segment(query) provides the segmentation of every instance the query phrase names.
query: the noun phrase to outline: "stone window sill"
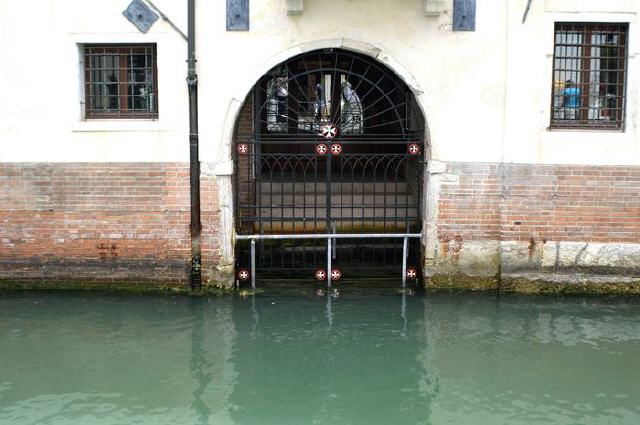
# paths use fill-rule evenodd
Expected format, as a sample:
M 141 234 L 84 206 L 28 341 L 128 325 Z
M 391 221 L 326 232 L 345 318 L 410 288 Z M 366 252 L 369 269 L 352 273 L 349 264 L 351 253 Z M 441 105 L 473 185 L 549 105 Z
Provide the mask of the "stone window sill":
M 152 119 L 93 119 L 89 120 L 75 122 L 72 126 L 72 132 L 120 132 L 143 131 L 169 131 L 170 129 L 165 123 Z

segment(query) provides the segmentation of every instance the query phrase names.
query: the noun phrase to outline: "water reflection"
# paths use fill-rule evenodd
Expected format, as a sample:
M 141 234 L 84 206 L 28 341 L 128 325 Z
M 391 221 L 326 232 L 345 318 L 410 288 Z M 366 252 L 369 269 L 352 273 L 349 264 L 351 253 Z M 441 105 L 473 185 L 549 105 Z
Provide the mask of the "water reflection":
M 411 424 L 525 424 L 548 423 L 567 424 L 640 424 L 640 374 L 636 366 L 640 343 L 639 300 L 588 298 L 561 299 L 449 294 L 424 296 L 390 291 L 362 292 L 344 289 L 339 296 L 284 293 L 245 298 L 117 297 L 90 295 L 0 294 L 0 423 L 23 424 L 176 424 L 281 424 L 292 423 L 343 424 L 376 423 Z
M 472 299 L 445 295 L 426 299 L 425 315 L 433 349 L 429 356 L 429 363 L 440 376 L 442 394 L 434 408 L 433 423 L 490 423 L 500 417 L 512 424 L 553 423 L 599 424 L 607 420 L 626 424 L 636 423 L 640 417 L 640 404 L 624 399 L 640 391 L 640 373 L 633 367 L 640 344 L 640 323 L 636 300 L 625 302 L 597 299 L 564 299 L 508 297 L 492 300 L 487 297 Z
M 238 378 L 231 399 L 238 408 L 231 413 L 235 423 L 371 423 L 371 418 L 376 418 L 375 423 L 425 423 L 431 396 L 421 384 L 426 373 L 417 358 L 424 344 L 424 333 L 422 300 L 394 295 L 364 298 L 344 291 L 338 299 L 325 293 L 322 297 L 281 296 L 276 299 L 259 297 L 255 300 L 261 323 L 256 333 L 250 331 L 252 324 L 238 307 L 234 309 L 233 319 L 237 332 L 235 347 L 234 366 L 238 373 Z
M 236 330 L 231 318 L 233 306 L 227 303 L 219 303 L 217 299 L 199 298 L 189 299 L 192 319 L 191 348 L 190 365 L 193 381 L 192 401 L 191 408 L 195 414 L 196 420 L 189 423 L 200 424 L 228 424 L 233 423 L 229 415 L 233 407 L 230 398 L 231 392 L 237 376 L 234 366 L 233 357 L 233 348 L 236 335 Z M 257 313 L 254 308 L 254 322 L 257 327 Z
M 211 413 L 211 409 L 203 397 L 206 389 L 210 386 L 212 379 L 210 370 L 214 359 L 209 357 L 205 350 L 204 340 L 205 332 L 205 322 L 204 318 L 205 314 L 205 306 L 202 299 L 193 299 L 191 308 L 193 317 L 192 323 L 191 354 L 191 369 L 193 377 L 196 383 L 193 393 L 193 400 L 191 407 L 195 411 L 200 424 L 208 424 Z

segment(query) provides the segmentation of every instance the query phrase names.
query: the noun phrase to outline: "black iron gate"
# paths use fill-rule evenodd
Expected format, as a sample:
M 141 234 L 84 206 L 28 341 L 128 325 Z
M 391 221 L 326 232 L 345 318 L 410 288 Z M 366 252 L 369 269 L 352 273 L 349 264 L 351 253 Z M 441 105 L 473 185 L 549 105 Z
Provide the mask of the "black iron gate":
M 310 53 L 294 58 L 275 68 L 258 82 L 251 98 L 253 110 L 250 134 L 237 134 L 235 144 L 236 231 L 239 235 L 344 234 L 390 234 L 419 233 L 421 229 L 421 203 L 423 163 L 422 122 L 410 92 L 395 75 L 370 59 L 357 54 L 334 50 Z M 404 254 L 402 238 L 332 238 L 331 256 L 344 277 L 382 277 L 389 273 L 397 274 Z M 268 240 L 258 239 L 256 243 L 256 266 L 262 277 L 313 276 L 314 271 L 326 263 L 327 239 L 288 239 Z M 250 242 L 245 240 L 236 244 L 237 269 L 246 269 L 250 263 Z M 408 246 L 409 264 L 416 268 L 419 263 L 420 241 L 413 238 Z

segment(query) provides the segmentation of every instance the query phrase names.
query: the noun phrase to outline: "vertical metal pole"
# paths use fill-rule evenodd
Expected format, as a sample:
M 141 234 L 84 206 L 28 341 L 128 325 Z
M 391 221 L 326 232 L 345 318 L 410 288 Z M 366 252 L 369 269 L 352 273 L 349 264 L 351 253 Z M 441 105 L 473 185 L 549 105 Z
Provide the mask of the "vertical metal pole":
M 327 287 L 331 289 L 331 279 L 332 259 L 332 252 L 331 245 L 332 238 L 328 237 L 327 240 Z
M 408 248 L 408 238 L 409 237 L 405 236 L 403 242 L 403 249 L 402 270 L 402 287 L 405 288 L 406 286 L 406 280 L 407 276 L 406 276 Z
M 256 268 L 255 264 L 256 250 L 256 246 L 255 239 L 251 239 L 251 269 L 250 274 L 251 272 L 251 278 L 252 290 L 254 290 L 255 292 L 256 286 L 256 274 L 255 270 Z
M 331 174 L 332 170 L 331 157 L 331 144 L 328 144 L 328 149 L 326 163 L 326 233 L 331 235 L 331 214 L 332 210 L 331 187 Z M 332 252 L 332 238 L 328 236 L 327 241 L 327 288 L 331 289 Z
M 190 204 L 191 220 L 190 224 L 191 244 L 191 289 L 197 289 L 201 287 L 201 250 L 200 181 L 199 143 L 198 128 L 198 106 L 197 93 L 196 54 L 195 25 L 195 0 L 188 0 L 188 72 L 187 81 L 189 97 L 189 134 L 190 156 Z
M 332 241 L 332 258 L 335 259 L 336 257 L 337 239 L 333 238 Z M 332 234 L 335 234 L 336 232 L 336 226 L 335 222 L 332 222 L 331 224 L 331 228 Z
M 326 206 L 326 233 L 331 233 L 331 222 L 332 204 L 331 189 L 332 169 L 332 165 L 331 156 L 332 158 L 331 149 L 331 144 L 328 144 L 328 148 L 329 150 L 326 155 L 326 184 L 325 182 L 326 194 L 325 198 Z

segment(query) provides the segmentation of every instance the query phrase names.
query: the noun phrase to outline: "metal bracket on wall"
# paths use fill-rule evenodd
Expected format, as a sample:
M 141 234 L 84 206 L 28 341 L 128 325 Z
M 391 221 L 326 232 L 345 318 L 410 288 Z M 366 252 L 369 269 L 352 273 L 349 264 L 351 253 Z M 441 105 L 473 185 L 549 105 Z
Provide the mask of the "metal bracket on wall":
M 157 20 L 158 20 L 159 16 L 141 0 L 133 0 L 123 12 L 123 15 L 138 28 L 141 32 L 146 33 Z
M 444 0 L 424 0 L 425 2 L 425 12 L 427 16 L 439 16 L 444 10 Z
M 286 0 L 287 10 L 287 15 L 294 16 L 303 14 L 304 6 L 304 1 L 302 0 Z
M 453 16 L 453 31 L 475 31 L 476 19 L 476 0 L 454 0 L 453 7 L 454 5 Z
M 226 0 L 226 31 L 249 31 L 249 0 Z

